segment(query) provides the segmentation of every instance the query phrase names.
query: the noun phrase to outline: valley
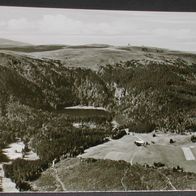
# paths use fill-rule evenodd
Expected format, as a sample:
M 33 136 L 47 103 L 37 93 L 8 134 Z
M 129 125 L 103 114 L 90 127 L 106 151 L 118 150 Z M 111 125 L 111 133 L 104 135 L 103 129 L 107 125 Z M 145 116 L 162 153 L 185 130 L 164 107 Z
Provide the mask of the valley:
M 195 189 L 196 169 L 195 165 L 196 151 L 195 135 L 196 127 L 196 54 L 185 52 L 172 51 L 165 49 L 129 46 L 93 45 L 70 46 L 66 45 L 45 45 L 38 46 L 25 44 L 7 47 L 7 41 L 0 48 L 0 169 L 0 191 L 7 191 L 2 184 L 2 179 L 8 179 L 17 186 L 17 191 L 115 191 L 138 190 L 170 190 Z M 142 143 L 141 147 L 135 144 Z

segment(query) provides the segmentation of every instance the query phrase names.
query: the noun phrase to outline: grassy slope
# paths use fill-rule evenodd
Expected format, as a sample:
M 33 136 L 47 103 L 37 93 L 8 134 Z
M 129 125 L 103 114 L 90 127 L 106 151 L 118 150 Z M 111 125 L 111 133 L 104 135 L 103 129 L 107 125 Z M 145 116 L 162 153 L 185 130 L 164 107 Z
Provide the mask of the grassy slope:
M 22 52 L 26 53 L 37 52 L 49 51 L 58 50 L 63 48 L 66 46 L 56 45 L 40 45 L 36 46 L 26 46 L 16 47 L 12 46 L 12 47 L 1 46 L 0 48 L 1 50 L 5 50 L 17 52 Z
M 172 51 L 161 49 L 142 47 L 126 47 L 104 46 L 100 46 L 94 45 L 96 46 L 69 46 L 62 48 L 64 49 L 50 51 L 36 52 L 31 53 L 32 56 L 38 57 L 42 57 L 61 60 L 64 65 L 70 67 L 82 67 L 89 68 L 95 70 L 99 69 L 100 65 L 113 64 L 121 62 L 125 62 L 129 60 L 136 60 L 144 64 L 145 64 L 151 61 L 157 62 L 172 61 L 177 60 L 175 59 L 180 58 L 188 62 L 188 64 L 192 64 L 192 63 L 196 64 L 196 55 L 194 54 L 180 52 L 176 51 Z
M 22 42 L 15 41 L 7 39 L 0 38 L 0 48 L 7 48 L 18 47 L 18 48 L 26 46 L 30 46 L 30 44 Z
M 195 182 L 196 176 L 195 174 L 180 172 L 175 172 L 171 169 L 163 168 L 162 169 L 152 168 L 154 167 L 146 168 L 143 166 L 137 164 L 132 166 L 124 161 L 98 160 L 82 159 L 82 161 L 78 159 L 70 159 L 62 161 L 55 166 L 59 177 L 64 185 L 67 191 L 113 191 L 136 190 L 173 190 L 175 186 L 177 190 L 194 189 L 196 188 L 196 184 Z M 42 174 L 42 176 L 36 181 L 32 182 L 32 186 L 34 187 L 34 190 L 51 191 L 62 191 L 62 188 L 59 183 L 56 179 L 56 172 L 52 167 Z M 171 183 L 173 186 L 172 188 Z

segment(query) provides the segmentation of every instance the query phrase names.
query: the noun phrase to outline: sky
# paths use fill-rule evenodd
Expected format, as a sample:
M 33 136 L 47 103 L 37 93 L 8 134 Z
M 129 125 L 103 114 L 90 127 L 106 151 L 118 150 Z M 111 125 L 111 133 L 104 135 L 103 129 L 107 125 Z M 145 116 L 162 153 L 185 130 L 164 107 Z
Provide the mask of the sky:
M 56 9 L 40 8 L 10 7 L 0 7 L 0 38 L 4 38 L 35 44 L 65 44 L 70 45 L 93 44 L 104 44 L 119 45 L 150 46 L 186 51 L 196 51 L 196 13 L 159 12 L 121 11 L 93 10 Z

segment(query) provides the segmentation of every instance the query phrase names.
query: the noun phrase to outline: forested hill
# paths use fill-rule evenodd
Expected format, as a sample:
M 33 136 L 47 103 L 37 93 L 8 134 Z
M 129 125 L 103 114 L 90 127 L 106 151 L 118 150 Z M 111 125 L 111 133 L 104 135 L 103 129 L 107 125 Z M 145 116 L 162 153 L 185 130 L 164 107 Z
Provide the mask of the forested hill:
M 40 109 L 48 111 L 55 111 L 63 110 L 64 107 L 78 105 L 90 105 L 104 107 L 115 114 L 115 118 L 123 125 L 128 126 L 134 130 L 143 131 L 150 131 L 154 129 L 162 129 L 173 131 L 181 131 L 188 129 L 192 126 L 191 118 L 195 116 L 196 100 L 196 74 L 195 55 L 186 55 L 181 54 L 181 59 L 178 53 L 173 55 L 172 59 L 164 59 L 161 51 L 162 61 L 132 59 L 132 60 L 110 64 L 99 65 L 98 70 L 81 67 L 66 67 L 60 60 L 46 59 L 38 59 L 8 52 L 0 52 L 0 71 L 1 114 L 6 116 L 10 102 L 19 102 L 19 103 L 35 109 Z
M 47 110 L 52 109 L 56 109 L 60 110 L 67 106 L 82 105 L 87 105 L 102 106 L 106 107 L 112 98 L 112 94 L 106 86 L 102 79 L 94 72 L 90 70 L 77 68 L 78 69 L 70 69 L 63 67 L 59 61 L 47 60 L 43 60 L 35 59 L 23 56 L 0 53 L 1 84 L 0 84 L 2 104 L 5 102 L 9 102 L 10 98 L 14 98 L 15 99 L 23 104 L 28 105 L 34 108 L 46 109 Z

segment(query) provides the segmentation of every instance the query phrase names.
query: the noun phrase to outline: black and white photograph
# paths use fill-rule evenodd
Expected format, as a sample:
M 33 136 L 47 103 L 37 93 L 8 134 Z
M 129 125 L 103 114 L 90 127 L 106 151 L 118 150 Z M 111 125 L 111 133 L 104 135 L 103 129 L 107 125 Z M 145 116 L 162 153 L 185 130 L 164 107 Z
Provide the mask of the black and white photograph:
M 90 191 L 157 191 L 196 190 L 196 13 L 192 12 L 125 11 L 105 10 L 40 8 L 0 6 L 0 192 L 67 192 Z

